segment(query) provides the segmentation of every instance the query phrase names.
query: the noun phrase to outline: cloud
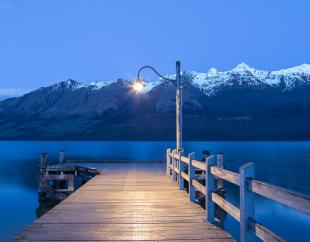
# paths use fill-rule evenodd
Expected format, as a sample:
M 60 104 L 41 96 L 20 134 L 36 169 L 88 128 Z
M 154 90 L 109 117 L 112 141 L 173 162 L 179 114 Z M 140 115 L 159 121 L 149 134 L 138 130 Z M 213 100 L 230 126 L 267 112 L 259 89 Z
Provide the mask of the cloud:
M 25 94 L 26 93 L 30 92 L 32 90 L 28 89 L 24 89 L 12 88 L 0 88 L 0 99 L 3 99 L 13 97 L 17 97 Z

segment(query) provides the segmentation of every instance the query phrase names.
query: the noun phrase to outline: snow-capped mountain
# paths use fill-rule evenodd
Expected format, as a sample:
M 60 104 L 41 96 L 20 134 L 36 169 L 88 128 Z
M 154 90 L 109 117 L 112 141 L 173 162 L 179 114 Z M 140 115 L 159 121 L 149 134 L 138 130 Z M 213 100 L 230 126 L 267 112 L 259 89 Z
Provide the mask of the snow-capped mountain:
M 282 87 L 283 91 L 288 90 L 296 86 L 306 84 L 310 85 L 310 64 L 305 64 L 291 68 L 281 70 L 277 71 L 270 71 L 258 70 L 249 66 L 245 63 L 241 63 L 231 70 L 222 72 L 218 71 L 214 68 L 211 68 L 207 73 L 189 72 L 192 76 L 192 81 L 205 92 L 206 95 L 215 95 L 217 91 L 221 90 L 221 88 L 225 88 L 230 87 L 234 85 L 238 85 L 257 86 L 266 85 L 272 87 Z
M 172 83 L 160 79 L 153 82 L 148 82 L 144 91 L 140 93 L 134 92 L 132 88 L 133 80 L 97 81 L 85 84 L 70 79 L 47 87 L 43 87 L 17 98 L 11 98 L 0 102 L 0 138 L 5 139 L 174 139 L 175 126 L 175 88 Z M 227 71 L 217 71 L 214 67 L 204 73 L 195 71 L 183 72 L 181 76 L 183 84 L 184 138 L 191 139 L 310 139 L 310 65 L 306 64 L 295 67 L 277 71 L 270 71 L 258 70 L 242 63 Z M 175 78 L 175 75 L 166 75 L 170 78 Z
M 306 64 L 286 69 L 275 71 L 258 70 L 243 63 L 230 70 L 226 71 L 219 71 L 212 67 L 207 73 L 194 71 L 182 72 L 182 78 L 184 81 L 191 82 L 206 93 L 205 94 L 209 96 L 215 95 L 216 93 L 224 88 L 228 88 L 234 86 L 251 86 L 253 87 L 258 86 L 281 87 L 284 92 L 296 86 L 305 85 L 310 85 L 310 64 Z M 88 84 L 84 84 L 70 79 L 68 80 L 54 85 L 54 89 L 62 85 L 72 90 L 76 90 L 82 88 L 89 88 L 93 90 L 98 90 L 104 87 L 106 87 L 116 82 L 117 81 L 95 81 Z M 165 81 L 160 79 L 155 81 L 146 81 L 146 86 L 142 93 L 147 93 Z M 123 80 L 125 84 L 129 86 L 132 85 L 132 80 Z M 167 75 L 168 78 L 175 79 L 175 74 Z M 119 79 L 118 81 L 123 79 Z

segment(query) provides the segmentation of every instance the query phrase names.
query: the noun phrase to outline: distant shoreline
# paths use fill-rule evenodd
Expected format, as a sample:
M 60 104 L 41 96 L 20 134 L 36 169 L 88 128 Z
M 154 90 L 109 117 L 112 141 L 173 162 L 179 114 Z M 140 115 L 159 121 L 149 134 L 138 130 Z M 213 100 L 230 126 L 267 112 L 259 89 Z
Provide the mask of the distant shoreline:
M 0 141 L 57 141 L 77 141 L 75 142 L 84 141 L 88 141 L 93 142 L 97 141 L 104 142 L 162 142 L 166 141 L 167 142 L 175 142 L 175 140 L 167 139 L 6 139 L 0 138 Z M 184 142 L 310 142 L 310 138 L 308 139 L 186 139 L 182 141 Z

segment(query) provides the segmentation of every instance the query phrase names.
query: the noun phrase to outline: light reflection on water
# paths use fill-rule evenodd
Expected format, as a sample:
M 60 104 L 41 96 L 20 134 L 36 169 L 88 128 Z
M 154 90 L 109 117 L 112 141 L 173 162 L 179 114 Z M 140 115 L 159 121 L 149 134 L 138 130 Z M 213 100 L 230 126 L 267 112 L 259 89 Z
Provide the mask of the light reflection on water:
M 27 142 L 19 141 L 0 141 L 0 241 L 6 241 L 21 230 L 28 224 L 35 220 L 37 214 L 42 212 L 37 199 L 37 186 L 36 173 L 39 162 L 39 154 L 44 151 L 49 152 L 49 160 L 57 160 L 59 149 L 65 149 L 67 158 L 74 159 L 89 159 L 154 160 L 165 159 L 166 148 L 175 146 L 174 141 L 152 142 L 134 142 L 120 141 L 116 142 L 86 141 L 31 141 Z M 199 159 L 202 149 L 209 149 L 212 153 L 219 152 L 224 152 L 224 163 L 226 168 L 237 172 L 240 165 L 250 161 L 255 163 L 256 178 L 303 194 L 310 195 L 310 142 L 215 142 L 184 142 L 185 151 L 190 152 L 196 151 L 196 158 Z M 308 241 L 308 230 L 310 226 L 310 217 L 257 195 L 256 202 L 256 219 L 261 223 L 289 241 Z M 231 216 L 227 216 L 223 226 L 238 239 L 239 224 Z M 225 184 L 227 188 L 226 198 L 234 204 L 238 205 L 238 188 L 231 184 Z

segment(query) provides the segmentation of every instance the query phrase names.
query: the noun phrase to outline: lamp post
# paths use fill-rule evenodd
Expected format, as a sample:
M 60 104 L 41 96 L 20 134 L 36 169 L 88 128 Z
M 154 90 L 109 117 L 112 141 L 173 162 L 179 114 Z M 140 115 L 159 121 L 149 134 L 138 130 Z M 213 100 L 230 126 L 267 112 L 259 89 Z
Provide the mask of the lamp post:
M 138 71 L 137 78 L 133 84 L 133 88 L 138 91 L 141 91 L 145 86 L 145 85 L 140 77 L 140 74 L 143 69 L 150 69 L 157 75 L 161 78 L 165 80 L 171 81 L 176 87 L 176 150 L 178 154 L 182 149 L 182 87 L 180 65 L 181 65 L 180 61 L 176 61 L 176 79 L 173 79 L 167 78 L 160 74 L 157 70 L 150 66 L 146 65 L 147 66 L 142 66 Z

